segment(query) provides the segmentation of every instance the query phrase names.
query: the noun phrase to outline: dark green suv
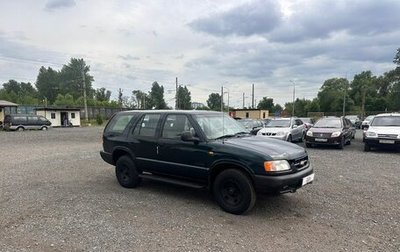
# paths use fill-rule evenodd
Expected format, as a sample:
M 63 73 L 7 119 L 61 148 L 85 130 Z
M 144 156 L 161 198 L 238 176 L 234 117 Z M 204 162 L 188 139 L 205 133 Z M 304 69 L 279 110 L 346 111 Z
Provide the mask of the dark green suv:
M 279 193 L 294 192 L 299 188 L 313 181 L 314 175 L 307 153 L 304 148 L 288 142 L 251 135 L 245 128 L 230 117 L 219 112 L 197 111 L 164 111 L 151 110 L 147 111 L 133 111 L 121 112 L 114 115 L 105 128 L 103 136 L 103 149 L 100 153 L 104 161 L 115 166 L 116 176 L 121 186 L 130 188 L 138 186 L 142 179 L 150 179 L 197 188 L 205 188 L 209 189 L 222 209 L 233 214 L 242 214 L 251 209 L 256 201 L 256 192 L 266 192 Z

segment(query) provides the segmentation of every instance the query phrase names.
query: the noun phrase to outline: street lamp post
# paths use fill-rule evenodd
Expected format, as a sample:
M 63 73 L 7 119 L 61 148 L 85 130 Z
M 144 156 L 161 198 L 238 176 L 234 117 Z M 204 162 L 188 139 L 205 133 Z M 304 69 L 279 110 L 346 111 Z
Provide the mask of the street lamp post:
M 292 111 L 292 117 L 294 116 L 295 110 L 295 82 L 292 80 L 289 81 L 293 83 L 293 96 Z

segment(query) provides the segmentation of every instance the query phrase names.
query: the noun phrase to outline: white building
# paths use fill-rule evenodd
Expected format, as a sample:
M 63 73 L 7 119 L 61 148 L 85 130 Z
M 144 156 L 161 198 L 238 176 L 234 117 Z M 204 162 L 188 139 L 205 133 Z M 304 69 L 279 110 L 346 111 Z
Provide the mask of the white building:
M 53 127 L 71 126 L 75 127 L 79 127 L 81 126 L 80 119 L 80 109 L 78 108 L 50 108 L 44 107 L 46 108 L 36 108 L 36 114 L 39 115 L 46 117 L 52 124 Z

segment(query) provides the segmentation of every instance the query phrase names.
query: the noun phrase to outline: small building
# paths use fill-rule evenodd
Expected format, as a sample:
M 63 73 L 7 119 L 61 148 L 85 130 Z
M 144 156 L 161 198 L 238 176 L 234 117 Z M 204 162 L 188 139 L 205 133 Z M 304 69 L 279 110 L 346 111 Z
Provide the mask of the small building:
M 68 108 L 44 107 L 42 108 L 36 108 L 36 114 L 39 115 L 46 117 L 52 124 L 53 127 L 61 127 L 68 126 L 79 127 L 81 126 L 80 115 L 80 109 L 78 108 Z
M 11 114 L 11 110 L 13 107 L 16 111 L 16 109 L 18 106 L 19 105 L 8 101 L 2 100 L 0 100 L 0 122 L 3 122 L 6 114 Z
M 269 117 L 269 112 L 268 110 L 252 109 L 236 109 L 232 111 L 231 110 L 230 114 L 232 117 L 237 118 L 241 118 L 260 119 L 264 119 Z

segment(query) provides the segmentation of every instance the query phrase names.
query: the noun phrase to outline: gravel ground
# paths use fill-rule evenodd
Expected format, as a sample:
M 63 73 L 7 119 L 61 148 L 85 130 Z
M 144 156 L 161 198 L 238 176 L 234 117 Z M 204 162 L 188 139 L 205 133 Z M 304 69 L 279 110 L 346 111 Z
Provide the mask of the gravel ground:
M 113 167 L 103 162 L 98 153 L 101 147 L 101 128 L 52 129 L 48 131 L 0 132 L 0 251 L 400 251 L 400 178 L 400 151 L 381 151 L 364 153 L 360 131 L 354 142 L 343 150 L 332 148 L 314 148 L 308 150 L 316 173 L 316 181 L 293 194 L 287 194 L 276 197 L 259 195 L 254 210 L 243 216 L 232 215 L 221 211 L 206 191 L 199 191 L 145 180 L 138 189 L 126 189 L 119 186 L 115 178 Z

